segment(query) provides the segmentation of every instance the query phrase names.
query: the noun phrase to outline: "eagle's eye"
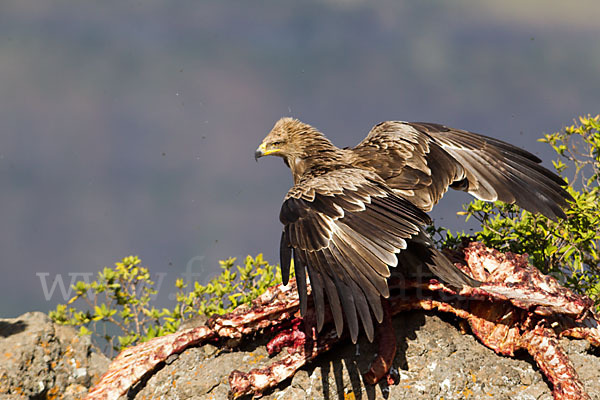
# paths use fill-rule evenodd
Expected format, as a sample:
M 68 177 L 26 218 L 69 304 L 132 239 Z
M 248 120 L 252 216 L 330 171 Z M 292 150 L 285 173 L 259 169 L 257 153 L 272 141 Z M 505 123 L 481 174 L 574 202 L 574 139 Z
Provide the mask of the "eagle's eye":
M 275 141 L 270 144 L 273 146 L 279 146 L 284 143 L 283 142 L 283 141 Z

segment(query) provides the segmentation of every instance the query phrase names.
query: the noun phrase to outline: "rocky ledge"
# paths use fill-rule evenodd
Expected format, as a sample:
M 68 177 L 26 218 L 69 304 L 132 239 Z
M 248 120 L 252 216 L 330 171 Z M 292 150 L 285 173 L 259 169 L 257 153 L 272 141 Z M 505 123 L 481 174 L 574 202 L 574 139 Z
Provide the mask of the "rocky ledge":
M 445 314 L 415 311 L 401 314 L 393 319 L 399 345 L 394 364 L 398 384 L 388 385 L 384 383 L 372 386 L 363 383 L 361 373 L 366 372 L 377 347 L 361 339 L 357 346 L 346 343 L 323 355 L 263 398 L 268 399 L 446 399 L 552 399 L 551 389 L 527 353 L 515 358 L 499 356 L 479 342 L 455 318 Z M 82 399 L 90 387 L 107 368 L 109 360 L 93 348 L 88 337 L 80 337 L 73 328 L 55 325 L 42 313 L 32 312 L 13 319 L 0 319 L 0 399 Z M 263 337 L 256 336 L 232 352 L 209 345 L 188 348 L 180 354 L 173 356 L 120 399 L 226 399 L 229 391 L 228 378 L 232 369 L 249 370 L 274 361 L 266 354 Z M 600 355 L 584 340 L 561 339 L 561 344 L 567 353 L 587 391 L 593 399 L 600 399 Z
M 100 376 L 107 368 L 110 360 L 99 352 L 95 352 L 89 336 L 81 336 L 71 327 L 54 324 L 45 313 L 38 312 L 30 312 L 13 319 L 0 319 L 0 398 L 9 400 L 18 399 L 79 399 L 85 396 L 89 387 L 98 380 Z

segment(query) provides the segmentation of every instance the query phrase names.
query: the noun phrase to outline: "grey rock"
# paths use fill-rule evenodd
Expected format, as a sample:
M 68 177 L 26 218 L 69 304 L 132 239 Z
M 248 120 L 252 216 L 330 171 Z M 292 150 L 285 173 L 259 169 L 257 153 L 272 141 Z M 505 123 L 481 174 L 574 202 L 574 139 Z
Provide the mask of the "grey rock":
M 58 399 L 71 400 L 82 398 L 90 387 L 107 368 L 110 361 L 107 357 L 93 350 L 90 337 L 78 335 L 74 328 L 55 324 L 43 312 L 31 312 L 12 319 L 0 319 L 0 399 Z
M 500 356 L 484 346 L 472 334 L 461 334 L 454 319 L 421 312 L 409 312 L 396 317 L 394 322 L 399 346 L 394 365 L 400 377 L 399 384 L 389 386 L 383 383 L 373 386 L 362 383 L 362 373 L 367 372 L 377 347 L 363 339 L 355 346 L 348 343 L 340 345 L 300 371 L 291 379 L 284 382 L 275 390 L 265 395 L 262 399 L 441 399 L 492 399 L 552 400 L 551 389 L 527 354 L 514 358 Z M 227 380 L 230 372 L 235 369 L 246 371 L 267 365 L 281 357 L 269 358 L 264 348 L 264 339 L 256 339 L 229 353 L 213 346 L 191 348 L 183 352 L 178 358 L 155 373 L 129 395 L 136 399 L 226 399 L 229 388 Z M 590 352 L 590 347 L 585 341 L 563 339 L 561 343 L 570 357 L 592 399 L 600 399 L 600 358 Z
M 389 386 L 383 383 L 373 386 L 363 384 L 362 378 L 378 348 L 361 337 L 357 346 L 344 342 L 302 369 L 263 398 L 268 400 L 283 399 L 446 399 L 552 400 L 551 388 L 526 353 L 514 358 L 500 356 L 484 346 L 472 334 L 462 334 L 455 319 L 422 312 L 409 312 L 396 317 L 394 323 L 399 347 L 393 367 L 400 378 L 398 384 Z M 109 360 L 102 354 L 94 351 L 88 337 L 79 337 L 74 329 L 53 324 L 43 313 L 28 313 L 18 318 L 0 320 L 0 399 L 81 399 L 89 388 L 107 368 Z M 267 338 L 259 335 L 250 340 L 244 341 L 239 349 L 228 351 L 211 344 L 189 348 L 162 365 L 120 399 L 176 399 L 181 400 L 226 399 L 229 391 L 228 380 L 230 372 L 236 369 L 245 371 L 266 366 L 285 355 L 285 351 L 271 359 L 264 348 Z M 562 339 L 561 343 L 573 363 L 592 399 L 600 399 L 600 360 L 597 349 L 593 349 L 586 341 Z

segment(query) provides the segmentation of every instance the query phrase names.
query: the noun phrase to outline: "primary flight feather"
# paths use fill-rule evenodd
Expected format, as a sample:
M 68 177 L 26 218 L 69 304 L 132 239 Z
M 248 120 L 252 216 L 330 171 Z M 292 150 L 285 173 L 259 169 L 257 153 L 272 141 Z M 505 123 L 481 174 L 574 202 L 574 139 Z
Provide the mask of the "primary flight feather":
M 423 228 L 431 222 L 427 214 L 449 188 L 463 190 L 482 200 L 514 203 L 530 211 L 541 213 L 552 219 L 565 216 L 563 209 L 571 197 L 564 188 L 566 182 L 538 164 L 542 161 L 527 151 L 493 138 L 436 124 L 389 121 L 376 125 L 362 142 L 353 148 L 338 149 L 317 129 L 296 119 L 281 118 L 256 150 L 255 158 L 270 155 L 282 157 L 293 174 L 294 184 L 285 197 L 279 217 L 284 226 L 280 244 L 280 252 L 283 281 L 287 284 L 291 259 L 294 263 L 302 316 L 307 310 L 307 273 L 310 280 L 319 331 L 324 323 L 325 295 L 331 310 L 338 335 L 342 334 L 345 318 L 353 343 L 357 340 L 360 322 L 369 340 L 374 336 L 373 318 L 380 323 L 384 317 L 381 297 L 389 297 L 387 281 L 393 268 L 427 268 L 441 280 L 459 290 L 463 285 L 476 286 L 480 283 L 467 276 L 435 249 Z

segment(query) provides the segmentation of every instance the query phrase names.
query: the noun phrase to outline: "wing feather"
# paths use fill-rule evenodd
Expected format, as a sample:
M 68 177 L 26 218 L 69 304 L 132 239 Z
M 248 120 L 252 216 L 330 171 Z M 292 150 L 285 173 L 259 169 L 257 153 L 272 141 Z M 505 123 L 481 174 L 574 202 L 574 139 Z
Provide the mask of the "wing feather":
M 305 268 L 307 264 L 299 255 L 297 251 L 294 251 L 294 264 L 296 280 L 299 297 L 301 313 L 302 315 L 306 315 L 307 305 L 307 284 Z
M 380 299 L 380 292 L 362 272 L 359 268 L 355 268 L 353 264 L 339 250 L 336 246 L 331 246 L 330 250 L 338 265 L 344 267 L 345 271 L 351 278 L 350 283 L 355 282 L 361 288 L 364 293 L 364 299 L 359 295 L 355 293 L 356 289 L 353 289 L 354 297 L 359 299 L 358 304 L 363 307 L 362 303 L 369 304 L 378 322 L 381 322 L 383 317 L 383 310 Z M 360 313 L 363 325 L 367 325 L 372 324 L 369 313 L 365 313 L 363 309 Z M 366 326 L 364 327 L 368 337 L 370 328 Z M 368 314 L 369 320 L 364 320 Z
M 320 332 L 324 324 L 324 312 L 325 314 L 324 293 L 323 295 L 324 286 L 323 279 L 319 271 L 315 268 L 307 268 L 307 270 L 310 280 L 315 307 L 316 312 L 317 324 L 317 330 Z
M 355 344 L 358 336 L 358 320 L 355 302 L 353 294 L 349 287 L 349 278 L 344 271 L 336 267 L 336 261 L 329 249 L 323 249 L 325 250 L 313 253 L 316 256 L 318 264 L 324 267 L 332 279 L 339 297 L 349 329 L 351 338 Z
M 380 295 L 386 298 L 389 297 L 389 291 L 386 278 L 390 276 L 389 269 L 384 269 L 381 274 L 374 268 L 373 268 L 369 262 L 371 259 L 365 254 L 361 254 L 358 250 L 347 243 L 343 240 L 335 240 L 335 246 L 349 264 L 349 266 L 353 267 L 360 271 L 372 284 L 377 290 Z
M 550 218 L 564 217 L 564 209 L 572 198 L 564 188 L 567 184 L 558 176 L 540 165 L 541 160 L 531 153 L 512 145 L 493 138 L 432 123 L 411 123 L 396 121 L 388 121 L 375 126 L 364 140 L 352 150 L 354 158 L 353 165 L 374 171 L 393 189 L 423 210 L 428 211 L 438 202 L 449 187 L 461 189 L 482 200 L 514 203 L 532 212 L 540 212 Z
M 282 281 L 284 285 L 287 285 L 289 281 L 290 267 L 292 256 L 292 249 L 289 244 L 289 241 L 286 236 L 285 230 L 282 231 L 280 246 L 280 265 L 282 277 Z
M 327 274 L 320 272 L 324 282 L 325 293 L 326 292 L 329 304 L 330 305 L 335 326 L 338 337 L 342 335 L 343 329 L 343 315 L 341 306 L 337 290 L 335 286 L 330 277 Z M 317 261 L 316 257 L 310 257 L 312 262 L 310 263 L 320 271 L 322 266 Z
M 317 317 L 317 329 L 322 328 L 326 294 L 338 334 L 342 333 L 345 318 L 352 340 L 356 341 L 359 330 L 359 320 L 369 340 L 373 339 L 374 333 L 372 313 L 378 322 L 384 317 L 380 298 L 390 296 L 386 278 L 391 274 L 389 268 L 398 265 L 397 255 L 406 245 L 406 241 L 419 233 L 421 226 L 429 222 L 429 216 L 406 200 L 399 197 L 375 174 L 358 169 L 348 168 L 328 172 L 312 179 L 305 179 L 289 191 L 279 216 L 285 228 L 282 237 L 282 264 L 288 262 L 290 248 L 292 249 L 299 290 L 306 291 L 306 269 L 313 285 L 313 295 Z M 306 294 L 300 297 L 302 316 L 306 311 Z M 334 180 L 336 185 L 327 185 Z

